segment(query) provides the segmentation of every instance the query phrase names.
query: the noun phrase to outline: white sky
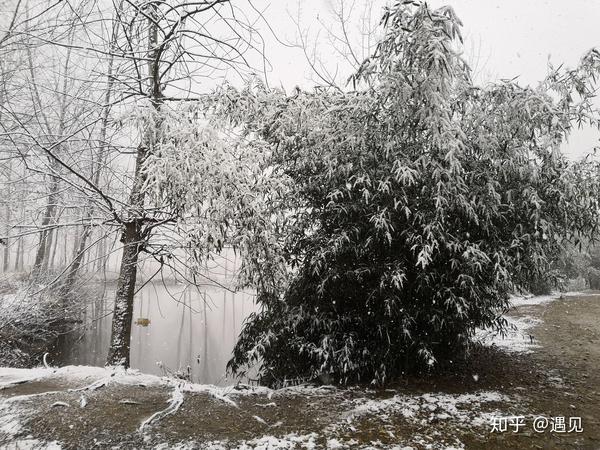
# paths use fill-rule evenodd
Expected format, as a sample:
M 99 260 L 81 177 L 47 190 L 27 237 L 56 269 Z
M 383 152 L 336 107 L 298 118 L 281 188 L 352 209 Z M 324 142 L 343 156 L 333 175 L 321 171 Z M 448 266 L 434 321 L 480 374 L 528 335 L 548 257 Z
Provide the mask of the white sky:
M 534 84 L 545 76 L 549 57 L 555 67 L 562 63 L 572 67 L 586 51 L 593 47 L 600 47 L 600 0 L 430 0 L 429 5 L 435 8 L 447 4 L 451 5 L 464 24 L 463 31 L 466 47 L 466 55 L 474 67 L 476 79 L 482 81 L 518 77 L 520 84 Z M 337 0 L 279 0 L 272 1 L 265 15 L 280 39 L 290 41 L 296 37 L 296 28 L 288 13 L 294 15 L 301 3 L 303 28 L 310 28 L 312 36 L 316 36 L 320 26 L 316 19 L 317 15 L 323 21 L 330 20 L 328 5 Z M 281 84 L 289 89 L 295 85 L 309 87 L 312 83 L 306 79 L 311 71 L 300 50 L 287 48 L 278 43 L 263 30 L 267 43 L 267 53 L 274 70 L 269 76 L 271 84 Z M 589 152 L 597 143 L 596 133 L 588 129 L 574 133 L 564 151 L 574 158 Z M 356 0 L 356 10 L 363 10 L 365 4 L 372 4 L 374 20 L 379 17 L 380 6 L 386 1 Z M 319 44 L 323 47 L 329 46 L 321 31 Z M 342 0 L 347 8 L 353 1 Z M 354 33 L 358 26 L 355 22 Z
M 433 9 L 449 3 L 464 23 L 463 34 L 466 46 L 466 56 L 475 71 L 475 78 L 478 82 L 517 77 L 520 84 L 534 84 L 546 75 L 548 58 L 557 66 L 562 63 L 572 67 L 586 51 L 593 47 L 600 47 L 600 0 L 429 0 L 429 4 Z M 317 50 L 331 69 L 340 64 L 344 80 L 349 72 L 348 67 L 328 53 L 331 46 L 325 37 L 323 25 L 333 24 L 331 13 L 332 5 L 343 5 L 347 10 L 356 5 L 349 30 L 358 44 L 359 21 L 366 5 L 371 5 L 373 22 L 378 23 L 381 9 L 387 0 L 253 0 L 253 4 L 260 9 L 280 41 L 293 42 L 298 36 L 295 23 L 289 15 L 296 16 L 300 4 L 302 29 L 308 29 L 312 41 L 319 35 Z M 288 91 L 296 85 L 308 88 L 316 83 L 310 79 L 311 70 L 300 49 L 286 47 L 277 41 L 263 22 L 258 26 L 265 41 L 265 50 L 272 68 L 268 76 L 271 85 L 283 85 Z M 577 158 L 590 151 L 598 142 L 598 133 L 590 130 L 574 132 L 564 150 L 570 157 Z M 6 5 L 12 0 L 0 0 L 0 12 Z

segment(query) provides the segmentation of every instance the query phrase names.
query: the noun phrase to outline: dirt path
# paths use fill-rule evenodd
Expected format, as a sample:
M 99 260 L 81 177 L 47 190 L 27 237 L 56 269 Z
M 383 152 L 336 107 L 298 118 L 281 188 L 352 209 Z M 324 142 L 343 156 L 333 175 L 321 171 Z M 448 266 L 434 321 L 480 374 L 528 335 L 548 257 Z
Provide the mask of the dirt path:
M 510 393 L 517 393 L 521 390 L 525 406 L 533 414 L 549 418 L 558 417 L 581 417 L 583 433 L 565 433 L 551 432 L 551 426 L 543 433 L 534 432 L 532 419 L 527 421 L 526 431 L 517 433 L 490 434 L 487 448 L 562 449 L 600 449 L 600 296 L 592 292 L 578 296 L 565 298 L 543 305 L 518 307 L 511 314 L 517 318 L 527 316 L 543 319 L 529 331 L 538 347 L 530 354 L 520 354 L 508 359 L 499 354 L 496 367 L 498 373 L 491 376 L 490 387 Z
M 538 305 L 517 307 L 510 315 L 518 320 L 534 317 L 543 320 L 523 338 L 537 345 L 531 353 L 510 353 L 493 348 L 481 350 L 469 364 L 458 364 L 453 374 L 406 380 L 385 390 L 317 388 L 297 388 L 278 391 L 233 391 L 186 385 L 140 377 L 119 378 L 100 373 L 75 379 L 60 371 L 42 378 L 0 389 L 0 448 L 51 448 L 57 440 L 63 448 L 172 448 L 177 443 L 182 448 L 222 449 L 237 448 L 373 448 L 561 449 L 600 449 L 600 296 L 590 293 Z M 583 433 L 534 432 L 533 419 L 539 416 L 550 418 L 565 417 L 567 424 L 570 417 L 581 417 Z M 525 425 L 517 432 L 492 433 L 494 417 L 523 416 Z

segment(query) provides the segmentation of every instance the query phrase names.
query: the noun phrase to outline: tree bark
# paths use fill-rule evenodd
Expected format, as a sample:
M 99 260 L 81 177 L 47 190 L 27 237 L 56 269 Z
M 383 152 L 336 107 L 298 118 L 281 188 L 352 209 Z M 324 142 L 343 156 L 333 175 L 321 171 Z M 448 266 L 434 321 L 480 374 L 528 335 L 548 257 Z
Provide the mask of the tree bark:
M 52 175 L 51 182 L 50 191 L 44 217 L 41 224 L 41 228 L 40 239 L 33 267 L 32 274 L 35 278 L 39 275 L 43 267 L 48 256 L 48 243 L 50 236 L 50 229 L 48 228 L 54 217 L 55 210 L 58 197 L 59 183 L 58 177 Z
M 106 364 L 130 367 L 130 344 L 133 313 L 134 297 L 137 273 L 137 268 L 142 238 L 139 222 L 135 221 L 126 225 L 121 238 L 124 246 L 115 300 L 112 322 L 112 329 L 111 344 Z
M 82 235 L 78 242 L 78 246 L 74 248 L 73 257 L 74 258 L 68 271 L 61 289 L 63 295 L 65 295 L 72 291 L 74 285 L 81 265 L 83 260 L 88 235 L 91 233 L 91 227 L 88 226 L 84 227 Z
M 22 236 L 18 238 L 16 255 L 14 268 L 15 272 L 18 272 L 23 270 L 23 255 L 24 249 L 23 238 Z
M 51 231 L 50 237 L 48 242 L 47 257 L 44 266 L 44 271 L 55 268 L 55 259 L 59 235 L 58 234 L 58 229 L 52 230 Z M 52 223 L 56 225 L 57 221 L 56 220 Z
M 10 204 L 7 203 L 5 212 L 6 220 L 5 232 L 6 240 L 5 245 L 3 251 L 3 272 L 5 273 L 9 271 L 10 258 L 9 239 L 10 229 L 11 211 Z

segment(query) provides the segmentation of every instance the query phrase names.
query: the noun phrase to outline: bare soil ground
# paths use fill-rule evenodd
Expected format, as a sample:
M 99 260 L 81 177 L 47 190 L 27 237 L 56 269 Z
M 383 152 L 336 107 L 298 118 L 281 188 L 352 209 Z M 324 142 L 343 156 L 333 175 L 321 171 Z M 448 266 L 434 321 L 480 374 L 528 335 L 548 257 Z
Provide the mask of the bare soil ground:
M 185 392 L 183 402 L 177 411 L 141 429 L 140 425 L 157 411 L 164 410 L 174 391 L 168 386 L 151 387 L 111 384 L 95 390 L 68 391 L 76 386 L 66 380 L 42 379 L 0 390 L 0 414 L 18 413 L 20 426 L 18 433 L 0 435 L 0 448 L 22 448 L 57 440 L 63 448 L 170 448 L 178 444 L 200 449 L 257 448 L 378 448 L 557 449 L 600 449 L 600 295 L 591 292 L 540 305 L 516 307 L 510 315 L 517 318 L 533 317 L 542 321 L 529 331 L 533 343 L 540 345 L 530 353 L 505 352 L 493 347 L 480 350 L 469 363 L 459 363 L 453 373 L 405 380 L 381 390 L 362 388 L 342 389 L 296 389 L 219 397 L 206 392 Z M 581 417 L 583 433 L 535 432 L 532 421 L 536 417 Z M 512 416 L 524 416 L 525 425 L 517 432 L 492 432 L 491 419 Z

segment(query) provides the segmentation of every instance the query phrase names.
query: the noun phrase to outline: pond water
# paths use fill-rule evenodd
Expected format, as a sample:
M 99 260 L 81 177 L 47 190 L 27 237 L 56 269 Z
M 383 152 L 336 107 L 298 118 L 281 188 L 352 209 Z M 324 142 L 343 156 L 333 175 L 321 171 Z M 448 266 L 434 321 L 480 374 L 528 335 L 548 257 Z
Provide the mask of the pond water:
M 253 295 L 242 292 L 234 293 L 223 288 L 213 287 L 199 289 L 185 285 L 156 283 L 144 286 L 135 297 L 131 344 L 131 367 L 146 373 L 161 375 L 177 372 L 189 374 L 194 382 L 222 385 L 233 384 L 236 380 L 226 378 L 226 366 L 245 318 L 256 309 Z M 111 323 L 115 286 L 100 287 L 105 292 L 98 294 L 98 300 L 92 301 L 86 305 L 82 318 L 84 324 L 67 337 L 54 358 L 57 364 L 92 365 L 101 366 L 105 364 L 111 337 Z

